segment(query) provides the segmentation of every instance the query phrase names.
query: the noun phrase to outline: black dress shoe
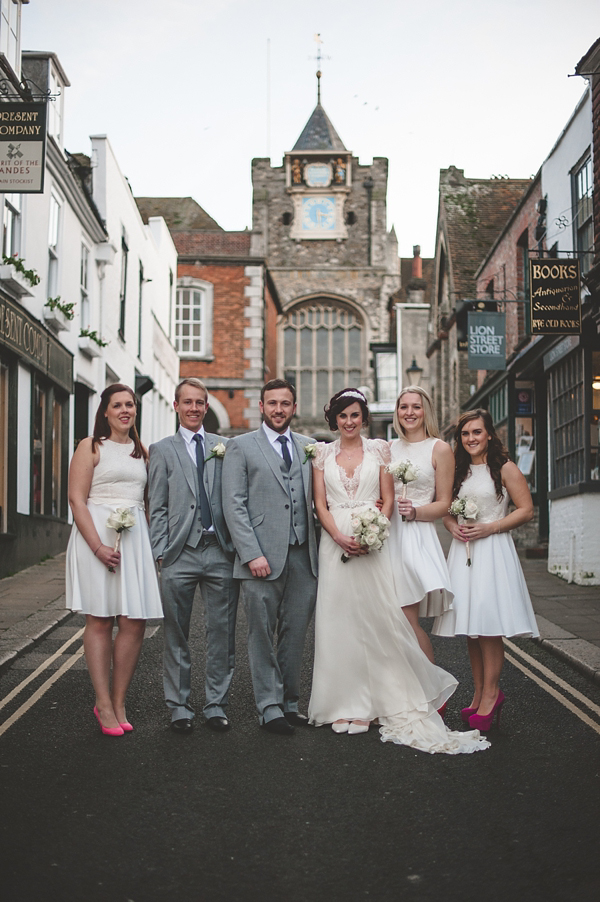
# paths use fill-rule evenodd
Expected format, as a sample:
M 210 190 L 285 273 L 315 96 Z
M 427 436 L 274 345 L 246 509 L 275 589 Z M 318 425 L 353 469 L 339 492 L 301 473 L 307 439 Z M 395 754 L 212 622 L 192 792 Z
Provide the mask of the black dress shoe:
M 224 732 L 229 730 L 231 726 L 229 720 L 224 716 L 213 716 L 206 719 L 205 724 L 212 730 L 218 732 Z
M 282 735 L 292 735 L 294 732 L 294 727 L 287 721 L 285 717 L 279 717 L 264 723 L 261 727 L 270 733 Z
M 190 718 L 183 718 L 171 722 L 170 727 L 173 732 L 180 734 L 185 734 L 190 733 L 194 730 L 193 720 Z
M 294 726 L 306 726 L 310 723 L 308 717 L 298 712 L 294 711 L 287 711 L 289 712 L 284 712 L 284 716 L 288 723 Z

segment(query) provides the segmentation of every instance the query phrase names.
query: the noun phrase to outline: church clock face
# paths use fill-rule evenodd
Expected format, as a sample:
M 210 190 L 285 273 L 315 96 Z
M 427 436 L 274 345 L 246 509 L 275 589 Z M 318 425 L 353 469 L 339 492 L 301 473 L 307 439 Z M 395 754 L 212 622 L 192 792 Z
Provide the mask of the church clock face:
M 334 197 L 324 196 L 317 197 L 306 197 L 302 199 L 302 205 L 301 226 L 303 232 L 309 232 L 315 234 L 331 232 L 336 229 L 336 203 Z

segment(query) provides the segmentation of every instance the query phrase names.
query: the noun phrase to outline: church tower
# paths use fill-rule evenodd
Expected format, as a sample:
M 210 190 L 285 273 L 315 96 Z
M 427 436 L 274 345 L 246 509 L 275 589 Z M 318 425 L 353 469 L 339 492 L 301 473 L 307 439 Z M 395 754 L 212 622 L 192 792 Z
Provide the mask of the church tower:
M 344 145 L 321 104 L 319 71 L 317 105 L 291 151 L 285 153 L 282 166 L 273 166 L 267 157 L 252 160 L 253 203 L 252 254 L 265 258 L 282 304 L 283 312 L 278 325 L 278 375 L 294 383 L 298 392 L 298 428 L 311 434 L 327 433 L 323 418 L 323 406 L 335 392 L 347 385 L 373 388 L 370 343 L 388 341 L 390 296 L 400 288 L 400 266 L 395 230 L 387 231 L 386 214 L 388 159 L 376 156 L 370 165 L 362 165 Z

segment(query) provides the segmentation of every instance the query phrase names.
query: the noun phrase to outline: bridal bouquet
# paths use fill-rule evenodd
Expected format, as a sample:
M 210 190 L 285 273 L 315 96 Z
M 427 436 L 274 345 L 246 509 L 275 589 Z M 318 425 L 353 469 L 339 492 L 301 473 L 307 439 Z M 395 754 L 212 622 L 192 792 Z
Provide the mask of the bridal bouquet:
M 389 535 L 389 530 L 390 522 L 386 516 L 376 510 L 368 509 L 361 513 L 357 513 L 352 516 L 351 523 L 353 532 L 353 536 L 358 544 L 376 550 L 381 550 L 384 541 Z M 341 557 L 342 562 L 346 563 L 351 558 L 344 553 Z
M 402 482 L 402 490 L 401 499 L 405 501 L 406 497 L 407 484 L 418 479 L 419 470 L 418 466 L 408 459 L 392 462 L 386 467 L 386 471 L 390 473 L 394 478 Z M 406 520 L 406 516 L 402 516 L 402 521 Z
M 116 553 L 119 549 L 121 540 L 121 534 L 124 530 L 129 529 L 135 525 L 135 519 L 130 508 L 118 508 L 112 512 L 108 518 L 106 525 L 110 528 L 115 530 L 117 534 L 114 550 Z M 114 568 L 109 567 L 110 572 L 114 572 Z
M 459 524 L 461 521 L 476 520 L 479 510 L 476 503 L 473 499 L 465 498 L 458 498 L 453 501 L 449 509 L 449 513 L 458 518 Z M 471 566 L 470 548 L 469 541 L 466 541 L 467 566 Z

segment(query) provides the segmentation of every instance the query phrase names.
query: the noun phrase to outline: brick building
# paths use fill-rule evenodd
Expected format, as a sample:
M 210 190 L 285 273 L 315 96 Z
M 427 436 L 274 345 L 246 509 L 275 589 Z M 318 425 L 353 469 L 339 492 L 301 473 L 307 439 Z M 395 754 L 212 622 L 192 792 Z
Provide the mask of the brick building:
M 198 377 L 208 386 L 210 408 L 206 420 L 207 430 L 231 434 L 244 432 L 259 425 L 258 401 L 262 384 L 274 376 L 276 369 L 276 319 L 281 310 L 278 295 L 264 259 L 250 255 L 251 232 L 226 232 L 191 198 L 138 198 L 137 203 L 143 217 L 162 215 L 167 222 L 178 253 L 176 301 L 173 316 L 173 336 L 180 358 L 180 377 Z

